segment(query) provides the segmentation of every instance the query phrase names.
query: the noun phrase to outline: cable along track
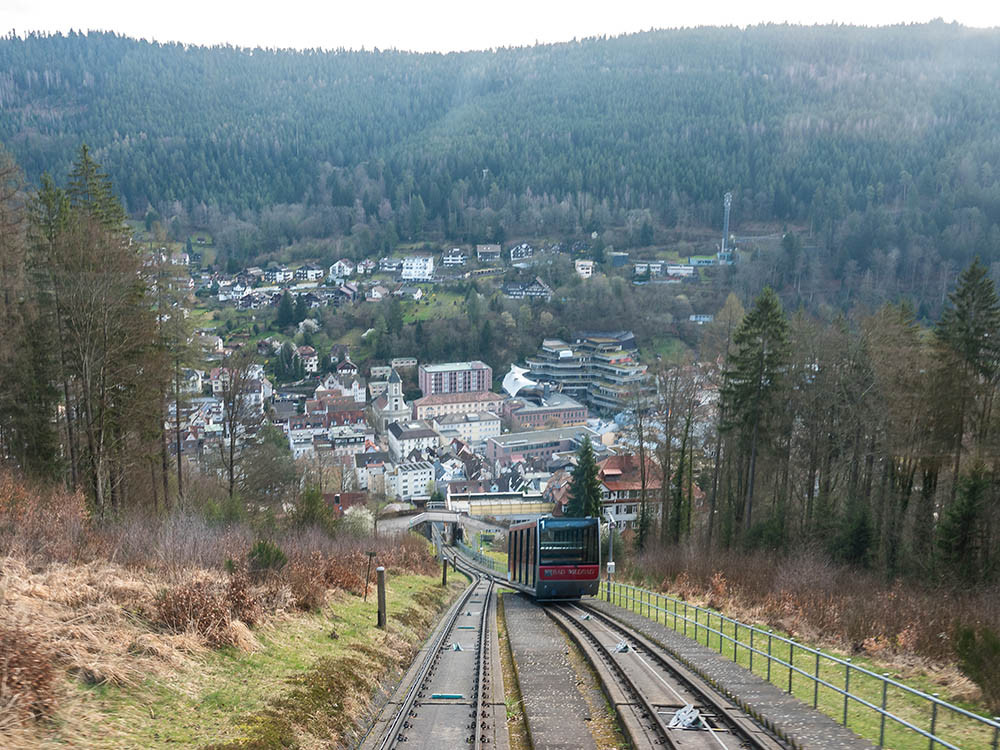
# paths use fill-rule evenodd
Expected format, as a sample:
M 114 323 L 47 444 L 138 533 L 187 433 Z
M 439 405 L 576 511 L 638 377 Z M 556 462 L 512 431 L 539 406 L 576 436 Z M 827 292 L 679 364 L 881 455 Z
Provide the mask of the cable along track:
M 474 579 L 449 612 L 443 624 L 436 629 L 424 651 L 424 658 L 412 668 L 361 745 L 365 750 L 387 750 L 404 746 L 408 750 L 431 750 L 493 747 L 494 718 L 491 693 L 495 608 L 494 583 L 492 579 L 460 564 Z
M 686 750 L 734 750 L 738 748 L 758 750 L 785 750 L 789 747 L 750 719 L 740 708 L 718 694 L 711 687 L 657 645 L 613 620 L 582 604 L 550 604 L 545 610 L 567 633 L 582 650 L 597 672 L 605 692 L 634 748 L 682 748 Z

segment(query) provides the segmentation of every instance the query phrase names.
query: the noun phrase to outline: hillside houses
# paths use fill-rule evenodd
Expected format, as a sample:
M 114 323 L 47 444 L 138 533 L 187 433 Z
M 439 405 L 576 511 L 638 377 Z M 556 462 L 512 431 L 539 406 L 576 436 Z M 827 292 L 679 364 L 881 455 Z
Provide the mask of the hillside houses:
M 511 282 L 503 286 L 502 293 L 507 297 L 513 299 L 543 299 L 550 302 L 553 293 L 551 288 L 539 277 L 535 277 L 535 279 L 529 282 Z
M 379 262 L 379 270 L 384 273 L 398 273 L 402 270 L 403 260 L 398 258 L 384 257 Z
M 419 454 L 428 449 L 440 447 L 441 437 L 428 423 L 420 421 L 407 421 L 405 422 L 395 422 L 389 425 L 387 431 L 387 437 L 390 454 L 395 461 L 402 461 L 415 452 Z
M 293 280 L 294 276 L 294 272 L 290 270 L 287 266 L 273 266 L 266 269 L 262 275 L 262 281 L 269 284 L 285 284 Z
M 263 366 L 254 363 L 249 370 L 249 377 L 246 382 L 246 395 L 247 401 L 255 410 L 263 412 L 264 404 L 270 400 L 273 395 L 273 386 L 264 373 Z M 225 368 L 217 367 L 210 370 L 210 381 L 213 396 L 221 398 L 230 384 L 230 372 Z
M 336 372 L 326 375 L 321 381 L 314 393 L 314 400 L 320 400 L 331 397 L 343 397 L 352 399 L 357 404 L 364 404 L 366 400 L 366 385 L 364 380 L 358 376 L 356 367 L 347 359 L 337 365 Z M 307 409 L 310 402 L 306 401 Z
M 696 267 L 692 264 L 682 264 L 656 260 L 636 261 L 633 266 L 633 276 L 646 276 L 652 278 L 664 278 L 678 280 L 696 278 Z
M 476 246 L 476 254 L 478 262 L 485 264 L 498 262 L 501 257 L 502 250 L 500 244 L 480 244 Z
M 509 252 L 510 261 L 512 265 L 528 260 L 534 255 L 535 251 L 534 247 L 527 243 L 522 243 L 511 248 Z
M 415 301 L 418 301 L 424 297 L 423 291 L 420 287 L 411 285 L 399 284 L 394 290 L 391 295 Z
M 366 450 L 354 455 L 354 475 L 358 488 L 362 490 L 369 490 L 376 493 L 385 491 L 385 485 L 384 481 L 385 473 L 391 469 L 393 465 L 388 451 Z
M 297 355 L 301 361 L 303 366 L 303 371 L 307 374 L 314 374 L 318 372 L 319 366 L 319 357 L 314 347 L 304 345 L 299 347 L 296 351 Z
M 460 248 L 453 248 L 442 254 L 442 266 L 450 268 L 465 266 L 468 258 L 467 254 Z
M 381 300 L 390 295 L 390 291 L 386 287 L 380 284 L 376 284 L 368 289 L 365 296 L 368 301 L 376 302 Z
M 627 253 L 609 254 L 607 263 L 596 264 L 584 253 L 548 243 L 535 247 L 520 241 L 460 248 L 444 246 L 434 255 L 416 250 L 406 257 L 310 263 L 249 268 L 236 274 L 206 272 L 198 280 L 198 297 L 246 310 L 269 310 L 266 314 L 214 315 L 230 343 L 256 349 L 282 386 L 278 395 L 260 367 L 253 373 L 250 398 L 261 424 L 283 432 L 293 458 L 307 466 L 334 466 L 340 488 L 421 504 L 437 491 L 470 508 L 521 506 L 552 507 L 543 493 L 552 476 L 567 477 L 576 448 L 589 436 L 602 459 L 604 501 L 613 518 L 627 529 L 637 518 L 632 465 L 613 453 L 627 447 L 610 418 L 623 407 L 629 388 L 646 385 L 648 376 L 635 351 L 614 337 L 562 334 L 567 340 L 545 340 L 541 352 L 527 360 L 530 385 L 521 392 L 493 393 L 492 369 L 474 362 L 424 362 L 428 351 L 398 350 L 420 356 L 386 361 L 394 351 L 372 345 L 375 339 L 344 335 L 330 320 L 369 327 L 387 311 L 362 307 L 395 296 L 390 305 L 408 321 L 442 319 L 461 314 L 462 291 L 474 283 L 484 298 L 494 302 L 497 288 L 510 300 L 552 300 L 554 291 L 539 275 L 521 269 L 558 261 L 560 284 L 578 282 L 571 274 L 629 276 Z M 181 409 L 181 451 L 186 459 L 203 462 L 207 471 L 227 430 L 219 403 L 227 373 L 218 367 L 200 375 L 189 372 L 190 405 Z M 633 269 L 641 284 L 648 277 L 695 280 L 703 273 L 694 263 L 637 260 Z M 284 295 L 292 297 L 296 318 L 276 331 L 271 320 Z M 214 357 L 225 354 L 224 342 L 213 334 L 201 338 Z M 364 375 L 346 356 L 348 343 L 363 359 Z M 551 494 L 565 496 L 566 481 L 556 481 Z M 498 300 L 490 312 L 518 307 Z M 286 365 L 290 350 L 302 365 Z M 574 377 L 559 379 L 568 365 Z M 692 316 L 691 324 L 709 317 Z M 240 438 L 251 439 L 256 427 Z
M 416 461 L 410 462 L 398 463 L 384 474 L 385 495 L 402 500 L 411 501 L 421 499 L 426 500 L 430 494 L 428 488 L 434 486 L 435 473 L 433 464 L 427 461 Z
M 310 282 L 321 281 L 327 273 L 321 267 L 311 264 L 306 264 L 295 270 L 293 278 L 297 281 L 306 281 Z
M 640 461 L 636 455 L 627 454 L 610 456 L 598 463 L 598 478 L 601 485 L 602 499 L 602 515 L 611 517 L 619 528 L 635 528 L 638 524 L 640 505 L 642 498 L 643 479 Z M 662 486 L 662 473 L 658 465 L 651 459 L 647 459 L 645 475 L 646 500 L 654 517 L 658 517 L 660 508 L 659 499 Z
M 515 508 L 545 513 L 567 497 L 567 480 L 575 453 L 585 436 L 590 438 L 598 452 L 603 507 L 622 529 L 633 528 L 638 519 L 641 486 L 635 457 L 610 451 L 586 422 L 586 407 L 557 390 L 538 386 L 509 397 L 480 389 L 429 395 L 409 405 L 402 397 L 402 380 L 390 365 L 374 365 L 368 370 L 386 389 L 374 403 L 369 400 L 368 385 L 346 353 L 339 352 L 341 358 L 335 372 L 325 375 L 307 397 L 288 392 L 277 396 L 264 385 L 263 369 L 256 367 L 253 382 L 261 418 L 285 432 L 293 459 L 321 466 L 340 466 L 346 478 L 340 488 L 378 494 L 397 501 L 424 504 L 438 490 L 455 506 L 474 512 L 506 513 Z M 181 449 L 186 459 L 199 462 L 217 453 L 219 442 L 228 434 L 219 398 L 200 397 L 183 414 Z M 428 363 L 423 369 L 424 385 L 433 390 L 439 385 L 432 377 L 445 374 L 487 371 L 476 363 Z M 574 344 L 598 341 L 613 344 L 615 352 L 625 352 L 635 343 L 629 332 L 583 332 L 574 337 Z M 662 478 L 654 465 L 647 466 L 646 488 L 650 499 L 659 498 Z M 225 369 L 217 368 L 207 375 L 208 387 L 221 392 L 227 379 Z M 316 353 L 314 348 L 304 345 L 295 350 L 304 362 Z M 505 434 L 501 415 L 519 430 Z M 492 378 L 486 373 L 482 383 L 489 384 Z M 253 430 L 240 437 L 249 440 Z
M 332 279 L 345 279 L 353 275 L 355 271 L 355 266 L 353 262 L 345 258 L 337 261 L 329 267 L 329 277 Z
M 434 260 L 432 256 L 409 256 L 403 259 L 400 271 L 400 278 L 404 281 L 432 281 L 434 276 Z

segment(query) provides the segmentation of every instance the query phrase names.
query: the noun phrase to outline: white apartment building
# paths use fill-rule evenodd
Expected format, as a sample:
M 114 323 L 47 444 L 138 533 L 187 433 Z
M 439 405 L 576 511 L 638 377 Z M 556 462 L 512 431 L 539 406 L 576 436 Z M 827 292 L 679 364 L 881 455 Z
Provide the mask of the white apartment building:
M 379 492 L 385 491 L 385 474 L 393 468 L 388 452 L 363 452 L 355 455 L 354 459 L 355 463 L 354 472 L 359 489 L 364 491 Z
M 322 268 L 310 264 L 306 264 L 295 270 L 295 280 L 308 281 L 310 282 L 322 280 L 326 274 Z
M 442 254 L 442 265 L 447 267 L 464 266 L 467 260 L 467 254 L 460 248 L 452 248 L 451 250 Z
M 432 464 L 424 461 L 398 464 L 385 474 L 385 491 L 388 496 L 410 501 L 415 498 L 425 498 L 429 495 L 428 486 L 434 479 L 434 468 Z
M 440 445 L 441 439 L 439 434 L 424 422 L 395 422 L 387 426 L 388 442 L 392 458 L 396 461 L 402 461 L 414 451 L 423 451 L 430 448 L 436 448 Z
M 576 260 L 574 264 L 576 272 L 582 279 L 587 279 L 592 277 L 594 269 L 594 261 L 590 260 Z
M 403 259 L 401 271 L 401 278 L 405 281 L 428 281 L 433 278 L 434 266 L 434 259 L 430 256 L 410 256 Z
M 319 362 L 319 358 L 316 351 L 312 346 L 304 345 L 297 348 L 297 353 L 302 363 L 304 372 L 310 374 L 314 374 L 318 372 Z
M 355 268 L 354 264 L 349 259 L 340 259 L 329 267 L 329 276 L 332 278 L 345 278 L 353 275 Z
M 270 268 L 265 271 L 263 275 L 263 281 L 270 283 L 283 284 L 292 281 L 294 277 L 294 272 L 284 266 L 274 268 Z

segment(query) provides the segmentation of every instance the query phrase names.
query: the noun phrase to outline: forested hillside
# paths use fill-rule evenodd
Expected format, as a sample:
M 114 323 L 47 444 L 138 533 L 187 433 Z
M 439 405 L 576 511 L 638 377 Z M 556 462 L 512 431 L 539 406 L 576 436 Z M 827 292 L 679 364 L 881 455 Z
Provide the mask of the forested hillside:
M 403 239 L 494 240 L 520 235 L 566 236 L 618 226 L 628 242 L 639 243 L 639 227 L 650 222 L 661 241 L 671 228 L 721 226 L 721 193 L 734 191 L 734 226 L 790 223 L 811 232 L 833 276 L 871 268 L 879 251 L 902 253 L 896 273 L 906 276 L 906 263 L 952 261 L 957 269 L 977 253 L 991 261 L 1000 254 L 1000 162 L 999 33 L 936 23 L 883 29 L 772 26 L 663 31 L 537 47 L 443 55 L 394 52 L 282 51 L 152 44 L 109 34 L 0 39 L 0 138 L 34 181 L 45 171 L 63 175 L 82 141 L 106 168 L 131 214 L 140 218 L 151 210 L 178 234 L 193 226 L 212 228 L 225 252 L 237 262 L 299 242 L 321 248 L 330 237 L 349 237 L 348 250 L 358 256 L 387 250 Z

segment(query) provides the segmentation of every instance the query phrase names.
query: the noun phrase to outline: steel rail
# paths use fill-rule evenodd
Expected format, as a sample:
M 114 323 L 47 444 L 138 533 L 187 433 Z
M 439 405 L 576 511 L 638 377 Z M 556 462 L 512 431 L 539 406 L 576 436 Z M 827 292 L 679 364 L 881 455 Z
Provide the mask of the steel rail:
M 563 606 L 567 609 L 571 607 L 591 618 L 587 621 L 568 616 L 579 628 L 588 629 L 583 622 L 595 622 L 599 624 L 614 638 L 622 638 L 632 647 L 638 649 L 636 655 L 645 668 L 658 677 L 673 692 L 677 692 L 646 660 L 643 655 L 647 656 L 677 684 L 696 696 L 699 702 L 712 709 L 717 722 L 725 726 L 737 741 L 737 745 L 726 745 L 719 743 L 721 747 L 750 747 L 760 750 L 782 750 L 788 746 L 769 733 L 737 706 L 728 701 L 700 677 L 645 636 L 584 603 Z M 713 731 L 713 736 L 718 740 L 719 736 Z
M 684 705 L 689 702 L 677 687 L 685 688 L 702 702 L 707 703 L 702 691 L 697 691 L 680 676 L 668 669 L 673 684 L 656 671 L 630 643 L 630 649 L 641 665 Z M 653 717 L 670 747 L 679 747 L 680 743 L 673 742 L 675 735 L 665 723 L 655 704 L 646 697 L 636 685 L 635 692 L 640 698 L 644 707 Z M 703 717 L 699 717 L 700 727 L 709 733 L 705 736 L 711 740 L 701 743 L 711 746 L 717 745 L 724 750 L 732 750 L 731 746 L 723 741 Z M 587 634 L 591 639 L 600 644 L 608 659 L 613 659 L 610 650 L 596 638 L 595 634 L 580 621 L 566 613 L 565 618 Z M 740 749 L 745 747 L 745 739 L 742 732 L 736 731 L 730 735 L 738 741 Z M 618 632 L 625 636 L 623 640 L 627 643 L 632 634 L 623 628 Z M 597 622 L 614 639 L 619 637 L 604 624 Z M 582 612 L 579 608 L 572 605 L 562 605 L 566 609 L 574 608 Z M 690 747 L 690 742 L 684 741 L 683 746 Z M 630 683 L 634 684 L 634 680 L 626 676 Z M 716 710 L 716 715 L 720 713 L 717 707 L 713 706 Z M 625 673 L 624 668 L 619 668 L 620 672 Z M 615 661 L 616 666 L 621 666 Z
M 630 744 L 637 750 L 650 750 L 665 745 L 671 748 L 677 747 L 653 704 L 646 697 L 620 664 L 614 659 L 609 649 L 602 644 L 595 634 L 570 615 L 562 611 L 562 607 L 546 607 L 545 612 L 579 647 L 597 673 L 605 693 L 615 706 L 623 728 L 629 736 Z M 623 714 L 622 705 L 611 698 L 611 686 L 603 675 L 611 672 L 610 678 L 621 692 L 628 698 L 635 713 L 636 721 L 631 721 Z M 652 726 L 641 724 L 643 719 L 652 722 Z
M 452 608 L 445 624 L 434 639 L 432 647 L 428 649 L 423 662 L 399 704 L 380 741 L 377 746 L 379 750 L 389 750 L 400 743 L 403 726 L 411 712 L 415 701 L 420 691 L 424 687 L 432 667 L 439 656 L 445 641 L 454 631 L 460 613 L 485 577 L 476 572 L 475 577 Z M 483 606 L 484 619 L 488 607 Z M 489 589 L 492 590 L 493 582 L 489 580 Z M 483 659 L 481 652 L 478 658 Z
M 481 612 L 479 644 L 478 648 L 477 661 L 478 668 L 475 686 L 476 698 L 473 726 L 473 750 L 481 750 L 486 738 L 485 732 L 488 728 L 487 724 L 490 718 L 485 707 L 491 685 L 488 666 L 491 659 L 491 653 L 489 638 L 489 631 L 490 613 L 495 612 L 494 608 L 493 593 L 495 582 L 492 577 L 486 577 L 488 583 Z
M 787 747 L 738 707 L 728 701 L 702 679 L 647 638 L 600 612 L 588 607 L 586 612 L 590 617 L 620 632 L 626 641 L 642 649 L 666 672 L 704 705 L 711 708 L 718 722 L 726 727 L 736 742 L 732 747 L 751 748 L 758 750 L 783 750 Z M 670 734 L 677 734 L 668 730 L 661 715 L 607 649 L 582 621 L 568 613 L 562 615 L 566 622 L 572 623 L 576 631 L 587 634 L 588 641 L 593 638 L 594 649 L 587 649 L 574 637 L 584 651 L 596 651 L 610 667 L 609 671 L 618 673 L 618 689 L 635 697 L 638 707 L 652 719 L 655 731 L 661 741 L 675 747 Z M 460 562 L 464 569 L 495 580 L 503 585 L 524 590 L 464 556 L 458 551 L 452 551 L 453 559 Z M 637 733 L 635 727 L 626 727 L 633 736 L 629 738 L 637 748 L 648 742 L 656 746 L 644 732 Z M 558 604 L 554 603 L 545 608 L 548 615 L 557 610 L 579 605 Z M 674 691 L 653 668 L 640 657 L 640 662 L 667 686 L 669 690 Z M 714 741 L 724 748 L 730 747 L 721 743 L 718 732 L 709 731 Z M 691 735 L 685 733 L 686 747 L 690 747 Z M 559 623 L 568 634 L 572 631 Z M 623 724 L 630 724 L 620 715 Z

